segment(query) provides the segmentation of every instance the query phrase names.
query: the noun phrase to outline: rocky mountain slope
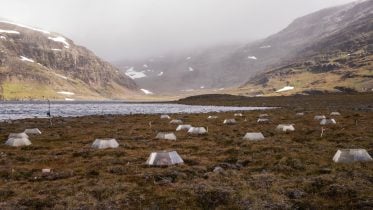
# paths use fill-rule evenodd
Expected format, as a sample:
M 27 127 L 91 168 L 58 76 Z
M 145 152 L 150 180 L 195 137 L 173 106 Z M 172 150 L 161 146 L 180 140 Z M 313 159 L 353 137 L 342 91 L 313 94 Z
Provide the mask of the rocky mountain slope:
M 272 84 L 268 82 L 269 78 L 260 74 L 289 66 L 296 63 L 312 63 L 313 67 L 307 66 L 320 72 L 327 64 L 334 64 L 333 60 L 343 59 L 345 55 L 350 57 L 347 66 L 356 65 L 360 67 L 365 79 L 362 86 L 359 80 L 352 80 L 347 82 L 333 79 L 331 84 L 327 81 L 316 84 L 304 85 L 303 89 L 333 89 L 338 86 L 355 89 L 359 91 L 369 89 L 370 83 L 368 66 L 371 53 L 368 49 L 371 43 L 372 0 L 366 0 L 326 9 L 305 16 L 295 20 L 285 29 L 265 39 L 245 45 L 233 45 L 213 48 L 196 52 L 176 54 L 169 56 L 162 56 L 142 61 L 131 62 L 127 61 L 118 62 L 117 66 L 129 75 L 133 77 L 137 83 L 149 90 L 157 92 L 193 92 L 204 89 L 211 89 L 217 92 L 223 92 L 230 87 L 245 84 L 242 88 L 237 90 L 239 94 L 267 94 L 283 87 L 292 82 L 291 73 L 287 79 L 280 77 Z M 267 84 L 267 90 L 263 91 L 263 83 Z M 356 49 L 352 50 L 350 45 L 354 45 Z M 340 69 L 346 70 L 343 64 Z M 304 75 L 307 83 L 307 76 L 315 75 Z M 362 61 L 366 67 L 361 66 Z M 336 76 L 328 72 L 331 76 Z
M 314 28 L 305 21 L 319 18 L 323 21 L 330 21 L 334 24 L 315 25 L 314 27 L 325 27 L 329 32 L 310 36 L 312 41 L 302 48 L 297 50 L 296 55 L 267 72 L 258 75 L 250 80 L 243 86 L 240 89 L 249 94 L 254 91 L 258 94 L 272 94 L 276 92 L 282 94 L 329 92 L 334 91 L 364 92 L 373 90 L 373 67 L 372 63 L 373 41 L 373 1 L 370 0 L 321 11 L 298 20 L 293 23 L 308 26 L 304 28 Z M 307 29 L 307 34 L 311 34 L 313 30 Z M 288 29 L 280 33 L 287 34 Z M 283 86 L 289 87 L 281 90 Z
M 138 94 L 138 87 L 134 81 L 120 72 L 115 67 L 99 58 L 94 53 L 83 47 L 75 45 L 72 40 L 66 38 L 59 34 L 6 21 L 0 21 L 0 97 L 3 99 L 14 99 L 18 100 L 29 99 L 40 99 L 45 98 L 61 100 L 90 99 L 124 99 L 129 98 Z

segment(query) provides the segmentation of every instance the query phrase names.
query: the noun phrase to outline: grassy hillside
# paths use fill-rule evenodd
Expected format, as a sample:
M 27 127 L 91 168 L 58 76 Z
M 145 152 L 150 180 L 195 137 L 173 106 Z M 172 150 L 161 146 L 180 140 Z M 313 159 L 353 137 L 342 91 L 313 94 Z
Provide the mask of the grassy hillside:
M 342 91 L 343 92 L 368 92 L 373 91 L 373 50 L 372 46 L 373 38 L 373 14 L 367 9 L 373 7 L 373 1 L 366 1 L 351 8 L 346 11 L 337 13 L 336 18 L 340 17 L 346 19 L 345 21 L 337 21 L 339 27 L 332 27 L 332 30 L 326 35 L 320 36 L 317 40 L 311 41 L 308 45 L 298 52 L 298 55 L 291 59 L 284 61 L 282 65 L 278 65 L 259 74 L 237 90 L 238 93 L 250 95 L 256 94 L 271 95 L 287 95 L 299 93 L 326 92 Z M 293 86 L 294 90 L 278 94 L 274 92 L 285 86 Z M 348 21 L 347 16 L 355 21 Z
M 232 93 L 247 95 L 265 95 L 269 96 L 282 95 L 288 95 L 300 93 L 327 92 L 368 92 L 373 90 L 373 65 L 372 61 L 373 57 L 371 53 L 361 49 L 353 53 L 348 53 L 322 54 L 306 59 L 301 59 L 290 64 L 262 74 L 255 77 Z M 279 93 L 275 92 L 285 86 L 293 86 L 295 90 Z

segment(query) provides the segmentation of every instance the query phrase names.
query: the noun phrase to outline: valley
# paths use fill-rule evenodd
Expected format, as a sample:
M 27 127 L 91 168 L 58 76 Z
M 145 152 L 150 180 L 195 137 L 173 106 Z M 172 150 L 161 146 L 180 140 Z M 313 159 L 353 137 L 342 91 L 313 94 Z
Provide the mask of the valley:
M 129 76 L 133 75 L 133 79 L 142 87 L 157 94 L 176 94 L 188 95 L 188 92 L 215 93 L 227 93 L 251 96 L 262 95 L 281 95 L 275 92 L 286 86 L 295 86 L 294 90 L 282 94 L 289 95 L 322 92 L 335 92 L 349 90 L 357 92 L 371 92 L 373 87 L 372 76 L 372 49 L 373 1 L 360 1 L 319 11 L 296 19 L 285 29 L 262 40 L 246 44 L 236 45 L 226 45 L 218 46 L 207 49 L 168 55 L 164 55 L 136 61 L 121 61 L 115 62 L 116 66 Z
M 71 0 L 53 1 L 25 1 L 11 0 L 0 7 L 0 172 L 0 209 L 8 210 L 19 209 L 142 209 L 146 210 L 177 209 L 373 209 L 373 59 L 373 0 L 253 1 L 220 1 L 214 0 L 192 1 L 79 1 Z M 56 30 L 47 30 L 31 26 L 33 24 Z

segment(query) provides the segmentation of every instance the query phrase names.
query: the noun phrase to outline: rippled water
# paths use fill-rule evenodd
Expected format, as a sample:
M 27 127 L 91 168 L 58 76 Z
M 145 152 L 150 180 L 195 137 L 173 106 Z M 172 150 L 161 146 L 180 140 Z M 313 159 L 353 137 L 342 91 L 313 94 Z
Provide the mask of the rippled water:
M 268 107 L 239 107 L 217 106 L 195 106 L 175 104 L 153 103 L 135 103 L 113 102 L 53 102 L 50 109 L 52 116 L 60 116 L 64 117 L 73 116 L 98 115 L 111 114 L 159 114 L 166 113 L 164 114 L 185 113 L 202 113 L 215 112 L 238 111 L 268 109 Z M 48 108 L 48 104 L 44 102 L 0 102 L 0 120 L 11 119 L 17 119 L 32 118 L 36 117 L 41 118 L 47 117 Z

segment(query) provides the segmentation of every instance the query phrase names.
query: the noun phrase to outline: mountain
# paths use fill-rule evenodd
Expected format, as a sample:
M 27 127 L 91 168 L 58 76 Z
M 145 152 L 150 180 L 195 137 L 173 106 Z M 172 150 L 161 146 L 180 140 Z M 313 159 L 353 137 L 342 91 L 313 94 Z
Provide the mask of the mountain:
M 244 84 L 241 88 L 232 90 L 240 94 L 269 94 L 287 85 L 299 85 L 292 76 L 294 71 L 305 70 L 304 80 L 303 88 L 298 87 L 294 90 L 323 89 L 328 90 L 345 89 L 353 89 L 357 91 L 368 90 L 371 86 L 370 72 L 367 67 L 371 64 L 367 61 L 371 54 L 372 0 L 354 2 L 340 6 L 329 8 L 298 18 L 283 30 L 262 40 L 243 45 L 234 45 L 220 46 L 194 52 L 176 54 L 132 62 L 124 61 L 115 64 L 128 75 L 133 77 L 139 85 L 155 92 L 163 92 L 194 91 L 204 89 L 210 89 L 220 92 L 224 92 L 231 87 L 236 87 Z M 334 79 L 323 81 L 315 80 L 313 84 L 307 84 L 308 80 L 307 76 L 322 76 L 322 73 L 312 74 L 327 69 L 334 68 L 334 71 L 356 71 L 350 67 L 354 65 L 359 66 L 357 76 L 361 74 L 362 78 L 349 81 L 344 80 L 345 73 L 341 74 L 342 80 L 335 77 L 335 72 L 327 72 Z M 334 62 L 340 59 L 344 63 Z M 289 77 L 283 78 L 286 74 Z
M 166 93 L 191 92 L 197 90 L 201 90 L 213 88 L 222 88 L 238 84 L 245 81 L 230 72 L 225 66 L 229 66 L 224 62 L 242 45 L 225 45 L 201 50 L 197 50 L 190 52 L 177 53 L 152 57 L 147 59 L 132 61 L 124 60 L 114 63 L 120 69 L 126 74 L 135 80 L 140 86 L 159 94 Z M 230 65 L 234 66 L 235 62 Z
M 40 99 L 45 98 L 61 100 L 90 99 L 127 99 L 139 94 L 138 87 L 136 83 L 131 79 L 123 74 L 116 68 L 107 62 L 97 57 L 94 53 L 83 47 L 75 45 L 72 40 L 66 38 L 60 34 L 6 21 L 0 21 L 0 98 L 5 99 L 21 100 L 24 99 Z
M 271 69 L 252 78 L 244 85 L 240 88 L 240 92 L 244 92 L 249 95 L 258 94 L 272 95 L 277 93 L 284 94 L 331 92 L 335 91 L 364 92 L 373 90 L 373 67 L 371 62 L 373 59 L 372 53 L 373 47 L 373 1 L 360 1 L 342 6 L 326 9 L 295 20 L 289 27 L 277 34 L 267 39 L 268 44 L 276 40 L 280 43 L 288 44 L 289 47 L 295 47 L 289 43 L 296 43 L 300 47 L 296 47 L 291 56 L 288 56 L 286 61 L 279 62 Z

